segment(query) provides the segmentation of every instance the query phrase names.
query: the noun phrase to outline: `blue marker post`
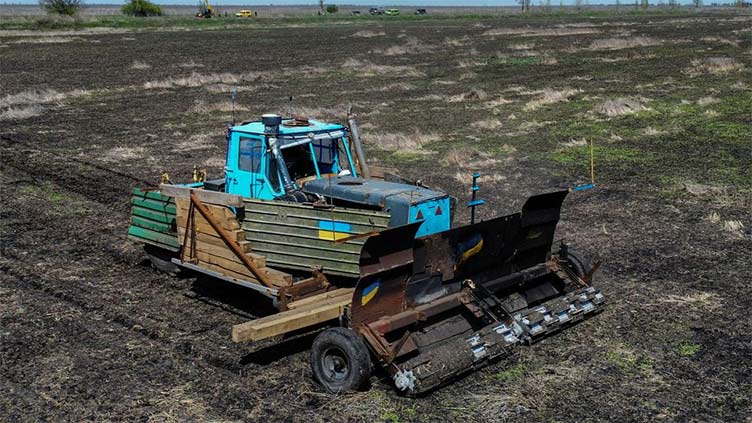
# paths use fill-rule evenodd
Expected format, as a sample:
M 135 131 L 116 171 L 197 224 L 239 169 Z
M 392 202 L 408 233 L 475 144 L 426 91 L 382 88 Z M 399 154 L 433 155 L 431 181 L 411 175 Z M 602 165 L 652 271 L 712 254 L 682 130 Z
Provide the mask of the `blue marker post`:
M 482 205 L 486 202 L 481 199 L 477 199 L 476 197 L 479 190 L 479 186 L 477 184 L 477 179 L 482 175 L 478 172 L 474 172 L 472 176 L 473 177 L 473 181 L 471 189 L 472 191 L 471 201 L 468 203 L 468 207 L 471 208 L 471 224 L 474 224 L 475 220 L 475 207 Z

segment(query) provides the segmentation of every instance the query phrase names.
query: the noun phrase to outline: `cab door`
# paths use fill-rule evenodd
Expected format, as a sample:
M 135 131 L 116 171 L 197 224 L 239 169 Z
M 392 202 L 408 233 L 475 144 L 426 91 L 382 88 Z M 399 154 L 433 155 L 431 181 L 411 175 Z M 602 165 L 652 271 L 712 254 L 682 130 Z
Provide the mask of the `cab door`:
M 264 186 L 264 143 L 262 138 L 248 135 L 235 133 L 232 137 L 230 148 L 228 150 L 228 155 L 225 169 L 226 179 L 226 192 L 252 198 L 262 198 Z

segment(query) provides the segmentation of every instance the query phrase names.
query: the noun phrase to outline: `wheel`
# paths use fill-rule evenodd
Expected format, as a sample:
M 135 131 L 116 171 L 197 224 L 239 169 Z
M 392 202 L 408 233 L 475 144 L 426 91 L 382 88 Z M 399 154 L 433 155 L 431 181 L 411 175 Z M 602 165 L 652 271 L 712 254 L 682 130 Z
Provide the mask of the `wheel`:
M 154 268 L 162 272 L 175 275 L 180 272 L 180 267 L 170 261 L 175 255 L 170 252 L 154 246 L 146 244 L 148 245 L 144 245 L 144 252 Z
M 586 274 L 590 272 L 592 268 L 591 262 L 571 247 L 568 247 L 566 257 L 563 257 L 567 260 L 569 267 L 578 277 L 583 278 Z
M 330 393 L 336 393 L 357 391 L 365 386 L 370 376 L 371 370 L 371 362 L 369 352 L 364 342 L 360 336 L 350 329 L 339 327 L 327 329 L 317 336 L 313 343 L 311 355 L 311 366 L 315 380 L 319 383 Z

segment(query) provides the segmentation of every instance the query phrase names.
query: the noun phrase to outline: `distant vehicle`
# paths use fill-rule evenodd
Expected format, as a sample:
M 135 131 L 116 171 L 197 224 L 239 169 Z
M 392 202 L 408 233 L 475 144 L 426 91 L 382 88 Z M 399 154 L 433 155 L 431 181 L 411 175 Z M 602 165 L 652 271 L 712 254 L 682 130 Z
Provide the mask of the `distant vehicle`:
M 400 14 L 399 9 L 386 9 L 384 13 L 388 16 L 396 16 Z
M 369 9 L 369 14 L 372 15 L 383 15 L 384 13 L 384 8 L 380 7 L 374 7 Z
M 355 16 L 360 16 L 361 14 L 361 12 L 357 10 L 355 10 L 350 13 Z
M 215 14 L 215 12 L 213 8 L 210 4 L 208 0 L 204 0 L 204 4 L 202 5 L 201 9 L 195 16 L 198 18 L 212 18 Z
M 255 16 L 251 10 L 244 9 L 246 10 L 240 10 L 240 11 L 235 13 L 236 18 L 237 17 L 241 17 L 246 18 Z
M 423 8 L 419 8 L 421 9 L 417 9 L 416 8 L 415 15 L 425 15 L 427 14 L 427 10 Z

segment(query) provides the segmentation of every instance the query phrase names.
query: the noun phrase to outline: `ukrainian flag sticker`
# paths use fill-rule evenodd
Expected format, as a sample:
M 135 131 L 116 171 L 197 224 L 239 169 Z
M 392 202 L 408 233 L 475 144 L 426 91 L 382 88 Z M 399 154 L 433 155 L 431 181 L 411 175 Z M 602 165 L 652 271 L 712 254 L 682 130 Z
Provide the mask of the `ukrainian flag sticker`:
M 374 298 L 378 291 L 380 286 L 380 279 L 377 280 L 367 287 L 362 291 L 361 301 L 361 305 L 366 305 L 370 300 Z
M 319 220 L 318 225 L 318 237 L 323 240 L 336 241 L 351 236 L 351 226 L 349 223 L 329 220 Z

